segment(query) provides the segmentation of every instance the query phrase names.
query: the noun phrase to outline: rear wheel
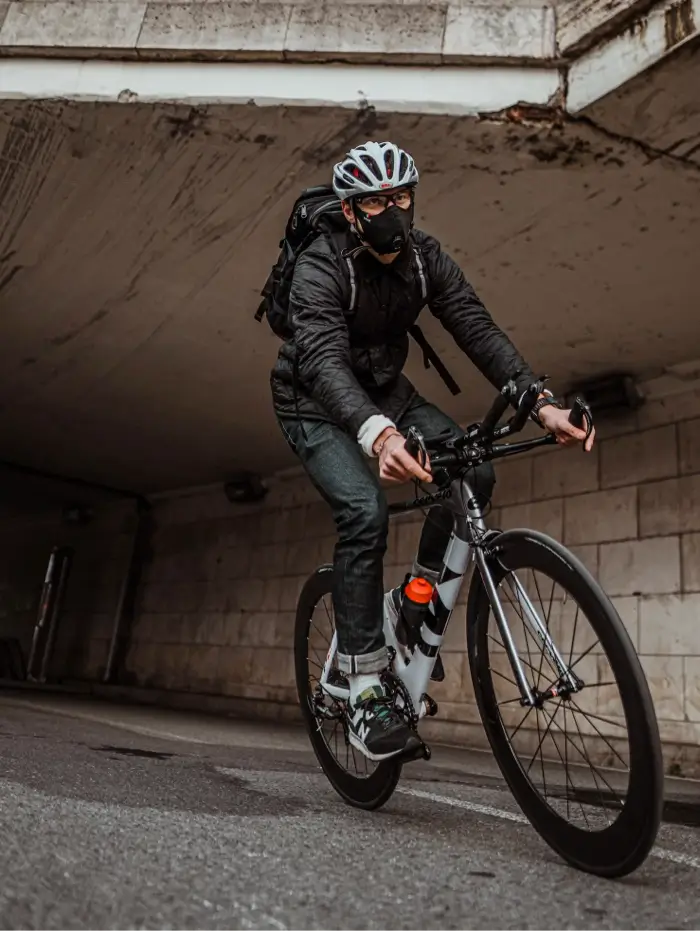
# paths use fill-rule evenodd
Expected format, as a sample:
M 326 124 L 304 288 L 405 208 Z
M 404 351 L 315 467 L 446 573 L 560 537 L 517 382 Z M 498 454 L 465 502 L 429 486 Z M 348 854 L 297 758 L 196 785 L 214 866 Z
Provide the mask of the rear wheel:
M 658 727 L 647 682 L 625 626 L 611 602 L 583 564 L 555 540 L 533 531 L 517 530 L 492 538 L 489 565 L 527 680 L 539 696 L 535 707 L 522 706 L 516 680 L 480 574 L 474 574 L 470 591 L 467 619 L 469 658 L 476 699 L 491 747 L 501 770 L 520 807 L 543 839 L 568 862 L 580 869 L 610 878 L 629 874 L 645 860 L 654 843 L 660 822 L 663 796 L 663 768 Z M 565 664 L 580 681 L 575 691 L 562 678 L 552 657 L 545 653 L 531 620 L 534 611 L 550 634 Z
M 324 566 L 316 571 L 306 582 L 298 602 L 295 629 L 295 668 L 297 688 L 301 709 L 311 743 L 321 768 L 339 795 L 349 804 L 370 810 L 379 808 L 390 798 L 397 784 L 401 771 L 401 764 L 393 760 L 376 763 L 371 761 L 346 741 L 344 721 L 345 703 L 320 692 L 319 683 L 324 664 L 335 632 L 335 623 L 331 598 L 332 566 Z M 336 668 L 332 674 L 336 682 L 343 682 L 342 674 Z

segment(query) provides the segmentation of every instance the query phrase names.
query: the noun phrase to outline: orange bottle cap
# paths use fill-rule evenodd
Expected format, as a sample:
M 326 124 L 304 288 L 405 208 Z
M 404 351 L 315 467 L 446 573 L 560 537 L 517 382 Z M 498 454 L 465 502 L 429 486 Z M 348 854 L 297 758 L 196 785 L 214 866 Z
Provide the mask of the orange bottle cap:
M 405 594 L 413 601 L 420 604 L 428 604 L 431 600 L 433 591 L 433 587 L 430 582 L 422 578 L 415 578 L 410 581 L 406 587 Z

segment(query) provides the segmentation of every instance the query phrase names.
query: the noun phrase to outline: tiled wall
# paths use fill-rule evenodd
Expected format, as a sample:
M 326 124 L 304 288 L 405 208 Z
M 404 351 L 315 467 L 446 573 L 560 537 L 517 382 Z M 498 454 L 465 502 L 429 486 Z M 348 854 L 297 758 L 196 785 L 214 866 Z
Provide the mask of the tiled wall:
M 664 740 L 675 747 L 672 758 L 682 764 L 694 756 L 700 737 L 700 391 L 691 391 L 647 404 L 638 412 L 617 423 L 603 424 L 595 453 L 553 450 L 501 464 L 492 525 L 506 527 L 529 525 L 558 537 L 571 547 L 598 577 L 615 604 L 641 656 L 652 690 Z M 300 588 L 309 572 L 332 555 L 334 529 L 326 507 L 303 478 L 277 478 L 264 505 L 237 509 L 217 490 L 158 501 L 151 561 L 146 573 L 128 666 L 132 682 L 161 688 L 216 693 L 250 700 L 253 713 L 270 704 L 293 715 L 295 699 L 292 648 L 294 609 Z M 431 723 L 432 733 L 456 742 L 482 743 L 465 654 L 464 608 L 460 607 L 452 622 L 444 651 L 447 679 L 434 690 L 442 708 L 439 721 Z M 418 515 L 393 522 L 387 564 L 387 585 L 399 579 L 413 558 L 420 529 Z

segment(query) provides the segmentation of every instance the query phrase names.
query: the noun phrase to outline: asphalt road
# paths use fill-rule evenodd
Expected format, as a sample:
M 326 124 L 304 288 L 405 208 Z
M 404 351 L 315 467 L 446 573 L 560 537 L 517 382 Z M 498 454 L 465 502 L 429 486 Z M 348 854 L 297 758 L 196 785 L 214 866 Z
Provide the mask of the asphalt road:
M 0 928 L 106 928 L 698 928 L 700 899 L 700 828 L 680 823 L 663 825 L 656 853 L 632 877 L 611 882 L 575 872 L 560 861 L 527 825 L 508 817 L 519 812 L 486 756 L 434 749 L 433 762 L 408 765 L 396 794 L 380 812 L 366 813 L 346 807 L 320 775 L 302 732 L 163 712 L 54 702 L 62 714 L 48 713 L 34 702 L 0 697 Z

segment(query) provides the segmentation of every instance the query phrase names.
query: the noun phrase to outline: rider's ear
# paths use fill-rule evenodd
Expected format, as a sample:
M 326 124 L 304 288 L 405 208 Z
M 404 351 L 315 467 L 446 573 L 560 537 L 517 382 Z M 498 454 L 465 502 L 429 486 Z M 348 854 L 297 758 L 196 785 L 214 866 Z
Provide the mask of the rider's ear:
M 348 200 L 343 200 L 341 204 L 345 218 L 352 224 L 355 223 L 355 215 L 352 206 L 351 202 Z

